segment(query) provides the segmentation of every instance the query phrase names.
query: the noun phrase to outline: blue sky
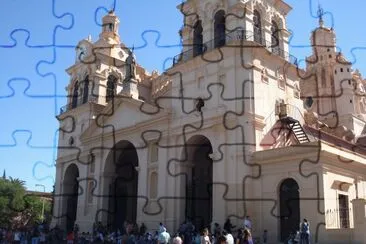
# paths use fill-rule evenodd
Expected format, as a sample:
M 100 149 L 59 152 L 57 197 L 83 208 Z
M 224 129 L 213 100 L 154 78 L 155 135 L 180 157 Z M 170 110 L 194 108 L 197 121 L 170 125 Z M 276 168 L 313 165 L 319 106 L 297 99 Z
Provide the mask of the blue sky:
M 156 0 L 152 1 L 140 0 L 121 1 L 105 0 L 2 0 L 0 4 L 0 105 L 2 116 L 0 123 L 0 174 L 5 169 L 8 176 L 25 180 L 27 188 L 42 190 L 34 184 L 43 184 L 49 192 L 54 182 L 58 122 L 55 117 L 60 107 L 67 103 L 65 88 L 69 81 L 65 69 L 73 64 L 75 57 L 74 48 L 78 41 L 91 35 L 93 42 L 97 39 L 101 29 L 100 25 L 101 17 L 114 5 L 121 22 L 119 32 L 122 40 L 127 46 L 144 47 L 136 49 L 137 62 L 150 71 L 156 69 L 163 72 L 166 59 L 175 56 L 180 52 L 178 31 L 183 23 L 183 19 L 177 7 L 181 0 Z M 363 47 L 366 47 L 366 37 L 364 27 L 361 20 L 366 4 L 365 0 L 336 1 L 332 0 L 320 0 L 321 5 L 326 13 L 324 18 L 327 26 L 333 26 L 337 34 L 337 43 L 344 54 L 362 73 L 366 73 L 366 52 Z M 315 17 L 319 0 L 288 0 L 286 2 L 293 8 L 288 17 L 287 26 L 293 34 L 290 44 L 290 52 L 302 60 L 310 54 L 310 33 L 319 23 Z M 159 47 L 154 44 L 159 37 Z M 147 45 L 143 45 L 145 38 Z

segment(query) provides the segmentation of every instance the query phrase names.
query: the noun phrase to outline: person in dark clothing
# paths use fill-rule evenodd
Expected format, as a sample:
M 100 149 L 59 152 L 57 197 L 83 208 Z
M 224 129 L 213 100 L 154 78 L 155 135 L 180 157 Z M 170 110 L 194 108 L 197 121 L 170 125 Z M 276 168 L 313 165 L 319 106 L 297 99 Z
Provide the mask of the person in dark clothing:
M 236 240 L 236 244 L 244 244 L 245 241 L 244 236 L 244 229 L 242 228 L 238 230 L 238 234 Z
M 147 229 L 145 225 L 144 224 L 143 222 L 140 227 L 140 236 L 144 236 L 146 232 L 146 228 Z
M 218 241 L 215 243 L 220 244 L 226 244 L 226 237 L 222 235 L 220 237 L 219 235 Z
M 224 228 L 227 232 L 231 234 L 232 233 L 232 229 L 236 227 L 237 226 L 233 226 L 229 218 L 228 218 L 224 224 Z

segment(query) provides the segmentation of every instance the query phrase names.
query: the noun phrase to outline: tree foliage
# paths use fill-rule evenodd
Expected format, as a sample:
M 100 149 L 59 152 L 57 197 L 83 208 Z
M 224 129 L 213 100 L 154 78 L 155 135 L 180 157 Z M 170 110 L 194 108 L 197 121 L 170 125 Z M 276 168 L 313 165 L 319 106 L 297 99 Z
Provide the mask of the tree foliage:
M 26 195 L 25 182 L 18 179 L 14 179 L 10 177 L 8 179 L 0 178 L 0 227 L 11 228 L 20 227 L 28 225 L 32 225 L 42 220 L 42 207 L 43 201 L 39 196 Z M 45 215 L 49 215 L 51 207 L 50 201 L 45 201 L 45 205 L 44 209 Z

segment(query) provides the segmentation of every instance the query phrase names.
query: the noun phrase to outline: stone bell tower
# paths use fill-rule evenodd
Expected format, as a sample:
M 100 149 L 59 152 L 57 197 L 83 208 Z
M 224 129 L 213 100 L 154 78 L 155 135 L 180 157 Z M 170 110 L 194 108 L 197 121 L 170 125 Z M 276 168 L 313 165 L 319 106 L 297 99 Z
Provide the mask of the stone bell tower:
M 306 59 L 306 73 L 303 80 L 301 89 L 304 100 L 304 106 L 308 111 L 317 113 L 319 120 L 334 129 L 340 126 L 345 126 L 346 128 L 354 131 L 356 135 L 360 133 L 365 123 L 356 117 L 358 112 L 356 107 L 357 95 L 355 92 L 355 84 L 354 75 L 352 71 L 352 64 L 344 57 L 342 53 L 337 51 L 336 46 L 336 35 L 334 29 L 325 27 L 323 19 L 324 12 L 320 8 L 318 12 L 319 18 L 319 27 L 312 32 L 311 38 L 311 42 L 313 49 L 313 54 Z
M 103 23 L 102 27 L 102 31 L 99 37 L 106 40 L 112 41 L 112 40 L 118 43 L 120 43 L 120 38 L 118 33 L 119 25 L 120 22 L 118 18 L 115 14 L 114 11 L 110 11 L 107 15 L 103 17 L 102 22 Z

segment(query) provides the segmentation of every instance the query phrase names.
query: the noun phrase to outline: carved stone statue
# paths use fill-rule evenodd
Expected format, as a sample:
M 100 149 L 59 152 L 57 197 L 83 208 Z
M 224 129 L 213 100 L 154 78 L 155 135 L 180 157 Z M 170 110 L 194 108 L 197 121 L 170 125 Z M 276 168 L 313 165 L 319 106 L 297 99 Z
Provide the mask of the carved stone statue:
M 136 61 L 133 53 L 130 49 L 129 51 L 129 55 L 126 60 L 126 76 L 125 81 L 130 81 L 128 80 L 132 79 L 136 78 Z

